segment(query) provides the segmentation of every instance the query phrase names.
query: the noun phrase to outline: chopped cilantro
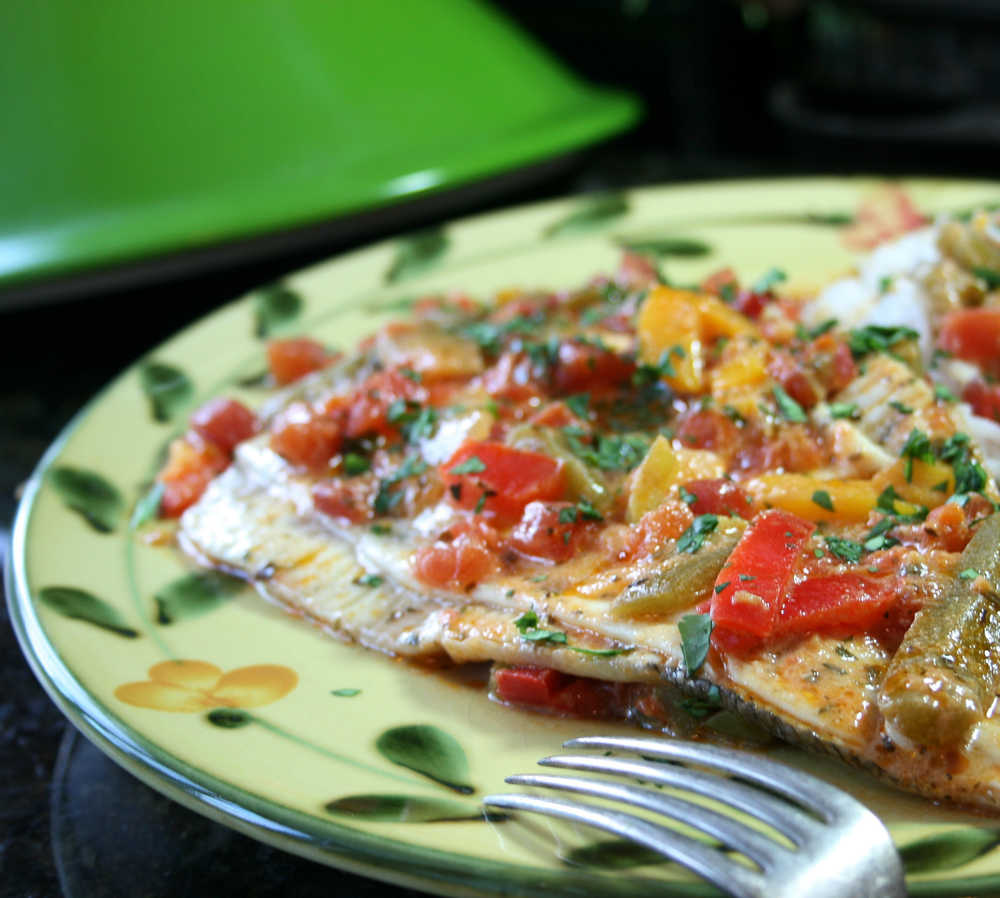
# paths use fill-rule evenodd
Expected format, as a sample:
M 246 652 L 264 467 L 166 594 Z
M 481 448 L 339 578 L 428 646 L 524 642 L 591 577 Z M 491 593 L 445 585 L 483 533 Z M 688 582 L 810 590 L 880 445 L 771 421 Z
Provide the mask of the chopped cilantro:
M 689 491 L 682 485 L 678 487 L 680 499 L 686 504 L 691 505 L 697 502 L 697 496 Z
M 538 627 L 539 620 L 537 614 L 533 611 L 527 611 L 513 622 L 523 638 L 531 641 L 565 643 L 567 638 L 565 633 L 560 631 L 543 629 Z
M 832 512 L 835 510 L 831 496 L 826 490 L 817 490 L 813 492 L 811 499 L 813 503 L 826 510 Z
M 894 278 L 890 275 L 885 275 L 880 278 L 878 284 L 879 294 L 886 294 L 892 287 Z
M 401 497 L 399 493 L 393 491 L 393 487 L 405 479 L 424 473 L 427 469 L 426 463 L 416 456 L 408 456 L 394 474 L 380 481 L 378 490 L 373 503 L 373 509 L 378 514 L 386 514 L 400 501 Z
M 753 575 L 741 574 L 740 573 L 739 578 L 740 581 L 747 582 L 755 580 L 757 578 Z
M 832 554 L 849 563 L 855 563 L 859 561 L 865 548 L 860 543 L 844 538 L 832 535 L 826 537 L 825 540 L 827 547 Z
M 722 583 L 715 586 L 714 590 L 716 594 L 721 594 L 727 588 L 730 586 L 731 581 L 727 581 Z
M 839 323 L 837 319 L 831 318 L 824 321 L 812 328 L 807 330 L 806 333 L 809 339 L 816 339 L 836 327 Z
M 379 586 L 384 582 L 384 578 L 378 575 L 372 574 L 364 574 L 353 581 L 358 585 L 370 587 L 374 588 Z
M 668 350 L 662 352 L 656 364 L 644 363 L 639 364 L 632 377 L 633 386 L 641 386 L 656 382 L 663 378 L 677 377 L 670 357 L 684 358 L 686 354 L 685 350 L 680 345 L 674 345 Z
M 343 468 L 345 473 L 349 476 L 355 476 L 367 472 L 370 468 L 370 462 L 368 458 L 359 454 L 351 452 L 347 452 L 344 456 L 343 461 Z
M 779 385 L 775 385 L 772 390 L 774 396 L 780 410 L 785 419 L 791 422 L 801 423 L 806 421 L 807 417 L 801 406 Z
M 970 567 L 963 570 L 958 574 L 959 579 L 970 580 L 977 578 L 979 574 L 978 570 Z
M 873 352 L 887 352 L 892 346 L 901 341 L 919 339 L 919 333 L 914 329 L 903 326 L 870 325 L 849 332 L 848 343 L 854 357 L 860 357 Z
M 714 531 L 718 524 L 718 517 L 713 514 L 704 514 L 696 517 L 692 523 L 678 539 L 676 547 L 678 552 L 695 553 L 700 549 L 708 535 Z
M 912 476 L 913 461 L 918 460 L 922 462 L 931 463 L 936 459 L 929 437 L 923 432 L 918 429 L 914 428 L 910 433 L 899 454 L 905 460 L 904 467 L 904 475 L 907 482 L 911 482 Z
M 934 385 L 934 393 L 935 399 L 946 402 L 953 402 L 957 401 L 957 398 L 953 392 L 945 385 L 938 383 Z
M 582 393 L 567 397 L 566 402 L 567 407 L 579 418 L 587 418 L 588 414 L 589 398 L 589 393 Z
M 415 383 L 422 383 L 422 374 L 408 367 L 405 367 L 400 369 L 401 374 Z
M 685 665 L 689 676 L 694 675 L 704 662 L 707 656 L 710 644 L 710 638 L 713 627 L 713 622 L 709 614 L 685 614 L 678 623 L 678 627 L 682 642 L 681 647 Z
M 704 697 L 685 698 L 680 703 L 681 708 L 694 718 L 699 719 L 706 717 L 718 710 L 722 707 L 720 690 L 717 685 L 712 685 Z
M 856 403 L 850 403 L 841 402 L 837 403 L 832 403 L 829 407 L 831 416 L 835 419 L 855 419 L 859 417 L 859 410 Z
M 1000 270 L 995 269 L 983 266 L 973 266 L 972 271 L 976 276 L 985 282 L 990 290 L 1000 288 Z
M 450 473 L 456 475 L 479 473 L 486 470 L 486 466 L 478 456 L 474 454 L 450 469 Z
M 892 400 L 887 404 L 901 414 L 907 415 L 912 414 L 914 409 L 897 400 Z
M 825 553 L 823 549 L 819 547 L 815 547 L 813 551 L 814 555 L 817 559 L 825 557 Z
M 577 520 L 578 514 L 578 509 L 574 506 L 569 506 L 560 509 L 558 515 L 558 521 L 561 523 L 573 523 Z
M 615 436 L 595 434 L 591 445 L 583 441 L 587 433 L 579 428 L 568 427 L 561 429 L 571 451 L 583 461 L 599 469 L 609 471 L 623 470 L 630 471 L 640 463 L 648 451 L 649 444 L 644 437 L 637 435 Z
M 372 524 L 370 529 L 372 533 L 382 536 L 391 534 L 392 530 L 390 526 L 380 523 Z
M 722 407 L 723 413 L 735 423 L 739 425 L 745 424 L 745 417 L 735 408 L 731 405 L 727 404 Z
M 483 511 L 487 497 L 487 492 L 485 489 L 480 495 L 474 507 L 474 514 L 479 514 Z

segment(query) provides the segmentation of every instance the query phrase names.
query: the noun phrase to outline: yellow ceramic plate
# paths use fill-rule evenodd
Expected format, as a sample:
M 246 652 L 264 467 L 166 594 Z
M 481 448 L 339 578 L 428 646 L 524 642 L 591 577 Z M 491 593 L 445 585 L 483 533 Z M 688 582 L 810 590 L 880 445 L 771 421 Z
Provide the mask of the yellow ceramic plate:
M 264 339 L 273 334 L 303 332 L 345 348 L 424 292 L 455 289 L 484 297 L 501 286 L 570 287 L 615 268 L 624 245 L 655 253 L 670 279 L 689 283 L 726 264 L 749 280 L 775 265 L 787 271 L 790 290 L 808 290 L 851 269 L 856 252 L 931 215 L 1000 203 L 1000 184 L 945 181 L 884 182 L 863 178 L 736 182 L 650 189 L 548 203 L 478 218 L 377 246 L 319 265 L 225 307 L 172 339 L 123 374 L 84 410 L 46 455 L 30 483 L 17 518 L 8 575 L 11 614 L 26 655 L 54 700 L 83 732 L 129 771 L 182 803 L 253 836 L 325 863 L 439 893 L 456 895 L 709 894 L 712 890 L 679 868 L 588 832 L 545 821 L 484 821 L 477 796 L 504 789 L 503 776 L 528 769 L 567 738 L 595 731 L 595 725 L 517 712 L 490 702 L 481 690 L 338 641 L 267 604 L 224 578 L 199 574 L 171 548 L 155 545 L 145 497 L 165 445 L 201 401 L 223 392 L 255 405 L 267 395 L 254 379 L 264 368 Z M 817 771 L 865 800 L 888 823 L 906 859 L 913 894 L 966 894 L 1000 889 L 1000 822 L 948 810 L 883 787 L 860 773 L 780 748 L 771 754 Z

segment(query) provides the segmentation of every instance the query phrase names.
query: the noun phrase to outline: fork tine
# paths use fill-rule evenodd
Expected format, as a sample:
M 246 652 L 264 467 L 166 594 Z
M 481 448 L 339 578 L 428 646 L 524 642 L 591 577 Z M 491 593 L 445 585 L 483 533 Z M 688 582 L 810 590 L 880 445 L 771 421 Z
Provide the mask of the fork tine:
M 671 761 L 683 761 L 726 771 L 748 781 L 756 783 L 795 802 L 828 822 L 835 819 L 846 811 L 854 812 L 865 807 L 839 790 L 833 789 L 821 780 L 802 772 L 757 756 L 747 757 L 737 752 L 693 742 L 622 737 L 583 737 L 564 742 L 565 748 L 610 749 L 635 753 Z
M 543 766 L 565 768 L 625 776 L 690 791 L 730 805 L 768 823 L 800 846 L 819 832 L 821 825 L 796 807 L 770 795 L 743 784 L 691 769 L 617 758 L 570 755 L 559 755 L 542 759 L 538 763 Z
M 716 850 L 678 832 L 627 813 L 596 807 L 588 804 L 521 794 L 498 794 L 486 796 L 483 801 L 485 805 L 513 810 L 536 812 L 580 823 L 618 835 L 649 848 L 678 863 L 722 889 L 739 898 L 763 898 L 765 885 L 760 874 L 730 859 Z
M 624 802 L 682 822 L 718 839 L 728 846 L 747 856 L 766 871 L 775 862 L 778 853 L 788 856 L 788 851 L 772 839 L 734 819 L 710 809 L 679 798 L 631 785 L 584 778 L 535 774 L 509 776 L 505 782 L 527 786 L 551 788 Z

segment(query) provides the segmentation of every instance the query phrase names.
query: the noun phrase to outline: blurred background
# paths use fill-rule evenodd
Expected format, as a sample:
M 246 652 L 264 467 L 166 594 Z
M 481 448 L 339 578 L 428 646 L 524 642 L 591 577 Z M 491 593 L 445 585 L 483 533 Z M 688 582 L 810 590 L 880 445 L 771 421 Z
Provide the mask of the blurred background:
M 0 525 L 8 531 L 21 485 L 61 427 L 116 373 L 181 327 L 252 288 L 319 259 L 458 216 L 569 194 L 656 183 L 786 174 L 847 173 L 994 177 L 1000 155 L 1000 0 L 399 0 L 324 5 L 300 0 L 276 6 L 184 3 L 132 7 L 117 0 L 82 6 L 9 0 L 0 12 L 0 99 L 5 110 L 0 146 L 0 456 Z M 298 895 L 402 895 L 411 893 L 311 865 L 218 827 L 147 790 L 71 732 L 28 669 L 8 626 L 0 627 L 0 770 L 0 895 L 281 895 L 292 880 Z M 363 157 L 370 163 L 355 177 L 329 181 L 329 192 L 309 190 L 311 172 Z M 196 146 L 197 129 L 236 128 L 241 130 L 210 145 Z M 425 105 L 393 101 L 392 91 L 423 84 Z M 271 170 L 286 173 L 266 202 L 252 202 Z M 443 17 L 457 30 L 424 30 Z M 203 213 L 193 225 L 182 216 L 197 206 Z M 310 120 L 296 129 L 295 112 Z M 418 106 L 422 120 L 405 119 Z

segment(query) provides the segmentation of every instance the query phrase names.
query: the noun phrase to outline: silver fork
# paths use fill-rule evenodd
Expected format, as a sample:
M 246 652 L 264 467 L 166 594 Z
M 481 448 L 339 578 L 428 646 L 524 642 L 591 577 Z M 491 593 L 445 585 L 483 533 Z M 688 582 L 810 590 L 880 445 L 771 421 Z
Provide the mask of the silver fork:
M 639 786 L 590 778 L 526 773 L 506 778 L 506 783 L 549 788 L 623 802 L 682 822 L 713 837 L 753 862 L 758 870 L 734 860 L 716 848 L 648 819 L 589 803 L 515 793 L 490 795 L 482 800 L 490 807 L 536 812 L 579 822 L 619 835 L 664 855 L 738 898 L 902 898 L 907 895 L 901 862 L 887 831 L 877 817 L 851 796 L 813 776 L 749 753 L 689 742 L 650 738 L 585 737 L 564 742 L 565 748 L 628 752 L 649 760 L 634 760 L 606 756 L 558 755 L 542 759 L 540 765 L 620 776 L 689 791 L 729 805 L 771 826 L 793 843 L 793 848 L 727 815 L 680 798 Z M 687 763 L 729 774 L 735 779 L 686 767 Z

